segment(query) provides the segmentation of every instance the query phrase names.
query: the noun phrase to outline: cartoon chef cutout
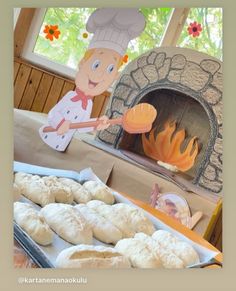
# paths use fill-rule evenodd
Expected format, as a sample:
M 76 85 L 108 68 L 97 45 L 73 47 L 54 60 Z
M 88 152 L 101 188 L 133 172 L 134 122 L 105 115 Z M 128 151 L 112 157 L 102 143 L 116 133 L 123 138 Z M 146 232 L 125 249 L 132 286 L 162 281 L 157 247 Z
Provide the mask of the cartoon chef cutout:
M 45 143 L 57 151 L 65 151 L 71 140 L 76 130 L 79 132 L 87 132 L 95 130 L 103 130 L 109 127 L 108 119 L 105 115 L 99 118 L 102 122 L 95 127 L 75 129 L 70 129 L 70 125 L 74 122 L 78 123 L 97 119 L 90 119 L 93 103 L 93 97 L 99 95 L 108 89 L 111 85 L 119 76 L 118 68 L 122 65 L 122 60 L 128 46 L 129 41 L 137 37 L 145 29 L 145 20 L 143 15 L 138 9 L 132 8 L 102 8 L 94 11 L 90 16 L 87 22 L 86 27 L 87 31 L 93 33 L 93 37 L 85 54 L 81 61 L 79 62 L 78 71 L 75 78 L 76 87 L 75 91 L 70 91 L 52 108 L 48 115 L 48 124 L 39 129 L 40 136 Z M 56 130 L 53 132 L 44 132 L 45 128 L 49 126 L 53 127 Z

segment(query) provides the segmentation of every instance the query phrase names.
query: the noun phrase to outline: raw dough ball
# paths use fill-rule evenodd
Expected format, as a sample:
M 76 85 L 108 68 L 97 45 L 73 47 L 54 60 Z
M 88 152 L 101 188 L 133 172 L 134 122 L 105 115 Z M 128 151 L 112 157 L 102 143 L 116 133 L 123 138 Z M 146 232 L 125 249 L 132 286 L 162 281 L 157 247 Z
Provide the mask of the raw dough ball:
M 114 196 L 112 192 L 107 186 L 102 183 L 101 183 L 94 181 L 88 181 L 83 184 L 83 187 L 91 193 L 93 201 L 94 200 L 100 200 L 106 203 L 107 204 L 113 204 L 115 201 Z
M 20 187 L 21 184 L 23 180 L 28 180 L 28 181 L 34 176 L 31 174 L 29 174 L 21 172 L 17 172 L 17 174 L 16 172 L 14 176 L 15 180 L 15 183 Z M 38 177 L 40 176 L 34 175 Z
M 73 244 L 92 244 L 92 232 L 91 228 L 86 221 L 82 214 L 78 211 L 72 206 L 67 204 L 55 203 L 51 203 L 42 208 L 40 212 L 43 216 L 50 227 L 61 237 L 65 240 Z
M 168 250 L 164 248 L 159 245 L 157 241 L 156 241 L 151 237 L 143 233 L 137 233 L 134 238 L 137 239 L 138 239 L 146 244 L 154 255 L 160 262 L 160 263 L 164 268 L 168 268 L 173 269 L 171 268 L 177 269 L 184 268 L 184 264 L 182 260 L 176 255 L 171 251 L 166 251 Z
M 177 242 L 172 248 L 173 253 L 176 255 L 184 262 L 185 266 L 189 266 L 194 264 L 198 264 L 200 261 L 199 257 L 197 253 L 191 245 L 185 242 L 179 241 L 181 242 Z
M 127 238 L 134 237 L 135 233 L 139 232 L 143 232 L 147 234 L 152 234 L 155 230 L 155 229 L 151 221 L 147 218 L 142 210 L 129 205 L 123 203 L 119 203 L 112 205 L 108 205 L 100 201 L 94 200 L 87 203 L 87 206 L 91 208 L 105 218 L 113 223 L 122 233 L 123 238 Z
M 87 205 L 89 207 L 95 210 L 96 210 L 96 208 L 102 205 L 106 205 L 107 204 L 99 200 L 92 200 L 88 202 Z M 108 205 L 106 206 L 111 206 L 109 205 Z
M 122 239 L 122 234 L 118 228 L 113 225 L 110 221 L 106 219 L 94 210 L 88 207 L 88 206 L 84 204 L 80 204 L 75 206 L 75 208 L 79 210 L 91 226 L 93 231 L 93 236 L 97 239 L 105 243 L 111 244 L 110 243 L 114 244 L 121 239 Z
M 154 232 L 152 236 L 153 239 L 157 241 L 160 246 L 168 251 L 173 253 L 180 258 L 183 262 L 185 267 L 190 266 L 190 265 L 199 263 L 200 259 L 197 253 L 191 245 L 187 243 L 182 241 L 172 234 L 170 232 L 162 230 L 157 230 L 159 231 Z
M 47 204 L 55 202 L 55 198 L 53 194 L 54 193 L 51 193 L 50 189 L 45 183 L 42 178 L 36 175 L 27 174 L 19 172 L 15 174 L 15 182 L 20 189 L 22 195 L 29 199 L 35 203 L 40 205 L 43 206 L 47 205 Z
M 42 178 L 45 183 L 50 189 L 51 193 L 53 193 L 56 202 L 60 203 L 64 203 L 71 204 L 73 201 L 73 195 L 70 188 L 62 183 L 61 183 L 57 177 L 53 176 L 46 176 Z
M 159 245 L 163 247 L 167 247 L 171 244 L 175 244 L 177 242 L 177 238 L 174 235 L 167 231 L 163 230 L 157 230 L 152 234 L 152 238 L 158 241 Z
M 113 224 L 114 225 L 122 232 L 122 236 L 123 238 L 132 237 L 136 234 L 132 226 L 131 221 L 129 216 L 127 216 L 127 213 L 124 214 L 120 212 L 116 212 L 112 207 L 111 205 L 108 205 L 100 201 L 98 201 L 94 200 L 87 203 L 87 206 L 91 208 Z
M 53 233 L 47 224 L 42 216 L 30 205 L 26 203 L 16 202 L 14 204 L 14 218 L 17 224 L 36 242 L 42 245 L 47 245 L 52 243 L 53 237 Z
M 119 241 L 118 242 L 115 247 L 116 250 L 123 255 L 129 259 L 133 267 L 140 268 L 159 268 L 160 266 L 160 262 L 159 258 L 155 257 L 154 255 L 146 244 L 138 239 L 133 238 L 129 238 L 127 239 L 123 239 Z
M 131 268 L 129 260 L 117 252 L 115 249 L 107 247 L 101 246 L 78 245 L 66 249 L 61 252 L 58 256 L 56 260 L 56 267 L 61 268 L 101 268 L 105 269 L 112 268 Z
M 153 234 L 155 230 L 153 223 L 146 217 L 144 212 L 142 210 L 127 204 L 123 203 L 117 203 L 112 206 L 113 209 L 116 214 L 120 216 L 126 215 L 127 217 L 127 221 L 129 221 L 131 225 L 135 232 L 141 232 L 145 233 L 149 235 Z
M 59 178 L 59 181 L 66 186 L 70 188 L 73 195 L 74 199 L 77 203 L 86 203 L 92 199 L 92 196 L 89 191 L 86 190 L 82 185 L 75 181 L 71 179 L 67 178 Z

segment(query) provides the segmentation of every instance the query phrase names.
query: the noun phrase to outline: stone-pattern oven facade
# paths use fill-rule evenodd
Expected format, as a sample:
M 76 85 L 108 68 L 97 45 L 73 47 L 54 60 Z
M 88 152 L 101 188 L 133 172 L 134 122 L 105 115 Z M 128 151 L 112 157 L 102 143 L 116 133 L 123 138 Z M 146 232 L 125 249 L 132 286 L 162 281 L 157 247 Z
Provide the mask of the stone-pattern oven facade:
M 201 163 L 201 167 L 199 173 L 193 182 L 209 190 L 219 194 L 222 190 L 222 155 L 223 151 L 222 144 L 222 94 L 223 88 L 222 67 L 222 63 L 218 60 L 207 55 L 189 49 L 175 48 L 158 48 L 150 51 L 128 64 L 123 72 L 115 87 L 106 113 L 109 118 L 121 117 L 127 109 L 137 104 L 150 91 L 161 89 L 172 89 L 176 91 L 182 92 L 195 99 L 202 105 L 208 116 L 211 129 L 210 137 L 207 151 L 205 159 Z M 123 134 L 123 130 L 121 126 L 116 125 L 108 128 L 108 129 L 98 133 L 97 139 L 113 146 L 118 147 Z

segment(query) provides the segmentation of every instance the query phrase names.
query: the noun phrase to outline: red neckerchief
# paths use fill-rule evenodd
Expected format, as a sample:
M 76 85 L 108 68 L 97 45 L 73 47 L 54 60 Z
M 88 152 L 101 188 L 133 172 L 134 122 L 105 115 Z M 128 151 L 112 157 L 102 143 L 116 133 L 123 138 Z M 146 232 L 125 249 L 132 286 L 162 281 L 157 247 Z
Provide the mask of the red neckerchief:
M 81 100 L 82 104 L 82 107 L 85 111 L 86 109 L 88 104 L 88 100 L 92 98 L 91 96 L 86 96 L 78 87 L 77 89 L 76 87 L 75 92 L 78 94 L 76 95 L 70 99 L 72 102 L 76 102 L 80 100 Z

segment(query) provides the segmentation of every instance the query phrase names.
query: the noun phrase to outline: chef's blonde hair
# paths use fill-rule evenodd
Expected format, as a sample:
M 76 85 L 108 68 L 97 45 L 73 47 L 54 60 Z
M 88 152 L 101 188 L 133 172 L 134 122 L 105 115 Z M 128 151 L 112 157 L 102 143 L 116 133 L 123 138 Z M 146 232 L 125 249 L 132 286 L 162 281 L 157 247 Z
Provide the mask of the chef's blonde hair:
M 90 49 L 86 51 L 84 55 L 84 56 L 81 61 L 83 60 L 85 61 L 89 59 L 93 54 L 95 51 L 95 49 Z M 123 64 L 123 59 L 121 56 L 118 63 L 118 70 Z

